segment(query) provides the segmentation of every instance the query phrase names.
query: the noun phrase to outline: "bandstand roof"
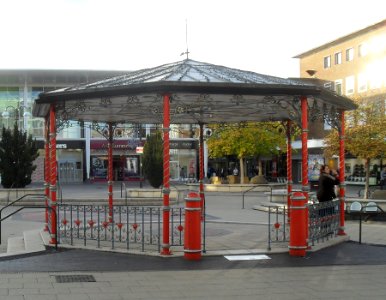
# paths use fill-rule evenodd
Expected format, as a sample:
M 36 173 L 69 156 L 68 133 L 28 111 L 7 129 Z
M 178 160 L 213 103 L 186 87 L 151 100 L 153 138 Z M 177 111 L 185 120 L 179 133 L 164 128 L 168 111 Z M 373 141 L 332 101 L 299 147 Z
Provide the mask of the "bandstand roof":
M 33 115 L 37 117 L 47 117 L 50 105 L 55 102 L 57 118 L 64 120 L 75 120 L 97 122 L 130 123 L 161 123 L 163 118 L 163 106 L 162 95 L 168 93 L 171 97 L 170 109 L 171 115 L 171 123 L 177 124 L 202 123 L 212 123 L 254 121 L 277 121 L 291 119 L 298 119 L 300 112 L 299 100 L 301 96 L 307 96 L 309 100 L 310 111 L 316 115 L 323 116 L 334 114 L 340 110 L 351 110 L 356 108 L 355 104 L 349 99 L 315 84 L 299 80 L 287 79 L 200 62 L 189 59 L 152 68 L 135 71 L 119 76 L 87 84 L 74 86 L 40 94 L 34 105 Z

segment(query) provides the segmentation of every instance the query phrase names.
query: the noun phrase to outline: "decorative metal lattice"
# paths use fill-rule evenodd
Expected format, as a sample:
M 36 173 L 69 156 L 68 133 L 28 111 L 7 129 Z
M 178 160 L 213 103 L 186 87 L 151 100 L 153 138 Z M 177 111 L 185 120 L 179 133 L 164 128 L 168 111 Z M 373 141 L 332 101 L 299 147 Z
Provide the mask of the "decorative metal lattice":
M 146 246 L 150 246 L 152 250 L 159 249 L 160 251 L 162 226 L 161 217 L 161 207 L 131 206 L 113 206 L 112 213 L 112 221 L 109 223 L 109 207 L 106 205 L 102 206 L 88 205 L 76 205 L 58 204 L 58 239 L 59 243 L 68 243 L 72 245 L 80 242 L 84 244 L 96 243 L 97 247 L 105 246 L 109 245 L 113 248 L 118 247 L 123 247 L 127 249 L 139 249 L 144 252 Z M 179 207 L 171 209 L 170 219 L 171 237 L 171 245 L 178 246 L 183 246 L 183 231 L 184 209 Z
M 332 127 L 336 129 L 340 130 L 342 125 L 341 122 L 340 117 L 340 113 L 335 106 L 329 106 L 326 104 L 324 104 L 323 107 L 323 117 L 324 121 Z
M 313 246 L 316 242 L 323 241 L 330 238 L 337 235 L 339 227 L 340 215 L 340 210 L 339 199 L 336 200 L 323 202 L 309 205 L 309 239 Z

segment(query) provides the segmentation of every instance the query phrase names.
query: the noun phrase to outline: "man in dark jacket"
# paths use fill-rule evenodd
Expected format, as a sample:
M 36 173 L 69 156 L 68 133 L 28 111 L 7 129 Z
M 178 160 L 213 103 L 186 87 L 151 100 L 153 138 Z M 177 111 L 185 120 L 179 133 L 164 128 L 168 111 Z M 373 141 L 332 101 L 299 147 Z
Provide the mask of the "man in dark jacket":
M 319 185 L 319 189 L 317 193 L 317 199 L 321 202 L 330 201 L 336 198 L 335 190 L 335 185 L 339 185 L 339 179 L 337 171 L 333 169 L 329 170 L 331 169 L 326 165 L 322 165 L 320 169 Z

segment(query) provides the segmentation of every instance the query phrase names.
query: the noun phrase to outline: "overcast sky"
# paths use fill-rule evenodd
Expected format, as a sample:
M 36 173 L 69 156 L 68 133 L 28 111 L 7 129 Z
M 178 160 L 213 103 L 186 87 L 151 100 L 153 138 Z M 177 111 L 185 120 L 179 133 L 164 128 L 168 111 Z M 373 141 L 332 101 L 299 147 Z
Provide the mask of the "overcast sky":
M 291 57 L 337 38 L 378 22 L 386 18 L 386 3 L 379 0 L 325 0 L 321 1 L 301 0 L 161 0 L 0 0 L 1 15 L 0 20 L 1 35 L 0 58 L 0 68 L 25 69 L 95 69 L 135 70 L 178 61 L 184 59 L 180 54 L 186 50 L 186 19 L 188 24 L 188 45 L 191 59 L 281 77 L 294 77 L 299 75 L 298 60 Z

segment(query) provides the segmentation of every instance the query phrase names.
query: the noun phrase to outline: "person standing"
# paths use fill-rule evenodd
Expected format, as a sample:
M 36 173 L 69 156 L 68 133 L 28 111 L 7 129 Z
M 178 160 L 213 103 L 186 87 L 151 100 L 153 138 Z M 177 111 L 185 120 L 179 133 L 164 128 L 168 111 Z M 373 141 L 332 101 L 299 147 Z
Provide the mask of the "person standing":
M 328 167 L 328 165 L 322 165 L 320 169 L 319 186 L 317 194 L 317 198 L 319 202 L 332 201 L 335 197 L 336 199 L 335 189 L 335 185 L 339 185 L 339 177 L 337 171 Z
M 234 176 L 238 176 L 239 171 L 236 165 L 235 168 L 233 170 L 233 174 Z
M 380 188 L 381 190 L 386 189 L 386 168 L 385 166 L 381 172 L 380 177 Z

